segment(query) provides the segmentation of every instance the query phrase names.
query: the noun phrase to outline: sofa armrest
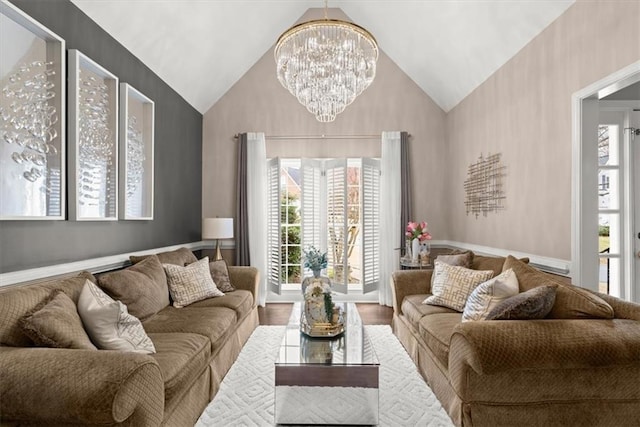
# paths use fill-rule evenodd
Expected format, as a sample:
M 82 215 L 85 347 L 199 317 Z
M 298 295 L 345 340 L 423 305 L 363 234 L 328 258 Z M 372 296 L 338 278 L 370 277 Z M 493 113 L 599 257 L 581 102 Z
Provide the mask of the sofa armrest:
M 0 411 L 3 420 L 31 421 L 40 424 L 51 423 L 62 424 L 110 424 L 123 422 L 127 425 L 158 426 L 162 423 L 164 408 L 164 386 L 158 363 L 150 356 L 138 353 L 100 350 L 57 349 L 47 348 L 2 347 L 0 351 Z
M 392 273 L 392 281 L 391 283 L 392 289 L 394 314 L 400 315 L 402 302 L 407 295 L 420 294 L 426 294 L 430 293 L 431 275 L 432 277 L 433 270 L 399 270 Z
M 626 301 L 619 298 L 614 297 L 610 295 L 591 291 L 594 294 L 605 300 L 612 307 L 614 311 L 614 317 L 617 318 L 630 319 L 640 321 L 640 304 Z
M 253 306 L 257 307 L 257 300 L 259 281 L 259 272 L 257 268 L 248 266 L 229 266 L 228 268 L 230 280 L 233 286 L 237 289 L 242 289 L 250 291 L 252 293 L 254 301 Z
M 522 369 L 564 369 L 640 365 L 640 322 L 623 319 L 604 320 L 588 319 L 547 319 L 543 320 L 509 320 L 465 322 L 456 326 L 451 338 L 449 353 L 449 372 L 464 371 L 463 365 L 469 366 L 478 374 L 491 374 Z

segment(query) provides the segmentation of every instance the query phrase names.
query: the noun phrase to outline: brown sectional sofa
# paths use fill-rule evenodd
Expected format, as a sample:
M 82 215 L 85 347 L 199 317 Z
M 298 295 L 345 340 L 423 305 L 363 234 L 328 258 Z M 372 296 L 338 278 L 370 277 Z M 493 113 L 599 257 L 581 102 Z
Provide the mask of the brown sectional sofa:
M 156 348 L 155 354 L 102 350 L 85 350 L 36 347 L 20 329 L 19 319 L 41 302 L 55 289 L 61 289 L 76 302 L 86 280 L 97 281 L 90 273 L 84 272 L 75 277 L 30 285 L 13 287 L 0 291 L 0 420 L 3 425 L 73 425 L 192 426 L 216 393 L 222 380 L 258 323 L 256 300 L 259 272 L 253 267 L 230 267 L 229 276 L 236 290 L 221 297 L 206 299 L 182 308 L 166 307 L 141 323 Z M 184 260 L 174 253 L 162 261 L 185 265 Z
M 392 324 L 393 330 L 456 425 L 461 426 L 640 426 L 640 306 L 606 295 L 592 293 L 606 301 L 613 309 L 613 319 L 576 318 L 572 319 L 505 320 L 461 322 L 462 313 L 442 307 L 421 304 L 430 293 L 431 270 L 404 270 L 393 273 L 394 313 Z M 484 257 L 475 255 L 471 268 L 482 270 L 493 269 L 496 275 L 501 272 L 505 258 Z M 521 290 L 525 280 L 558 280 L 555 276 L 540 272 L 519 279 Z M 559 286 L 568 286 L 567 290 L 573 291 L 575 287 L 557 282 Z

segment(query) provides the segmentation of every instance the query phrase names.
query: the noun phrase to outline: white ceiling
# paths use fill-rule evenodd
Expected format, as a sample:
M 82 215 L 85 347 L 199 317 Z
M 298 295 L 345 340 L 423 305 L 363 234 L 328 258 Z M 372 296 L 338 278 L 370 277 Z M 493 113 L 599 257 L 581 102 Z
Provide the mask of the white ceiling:
M 320 0 L 71 0 L 77 6 L 150 68 L 200 112 L 204 113 L 222 97 L 266 51 L 271 49 L 279 35 L 292 25 L 310 8 L 323 8 L 324 2 Z M 445 111 L 449 111 L 492 74 L 569 7 L 576 0 L 329 0 L 329 6 L 339 8 L 355 22 L 369 30 L 376 38 L 381 49 Z

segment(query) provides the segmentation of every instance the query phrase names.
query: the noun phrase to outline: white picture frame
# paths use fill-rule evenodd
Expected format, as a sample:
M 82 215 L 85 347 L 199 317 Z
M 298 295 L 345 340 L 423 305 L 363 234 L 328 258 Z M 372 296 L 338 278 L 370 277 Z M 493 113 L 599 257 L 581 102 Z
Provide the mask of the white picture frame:
M 0 0 L 0 79 L 2 83 L 0 97 L 0 220 L 64 220 L 66 203 L 65 133 L 66 113 L 65 93 L 66 89 L 65 41 L 60 37 L 9 2 Z
M 114 221 L 118 220 L 118 98 L 119 78 L 76 49 L 70 49 L 68 53 L 69 77 L 68 81 L 69 135 L 69 219 L 77 221 Z
M 154 209 L 154 128 L 155 102 L 127 83 L 120 83 L 120 142 L 119 211 L 119 218 L 126 220 L 153 220 Z

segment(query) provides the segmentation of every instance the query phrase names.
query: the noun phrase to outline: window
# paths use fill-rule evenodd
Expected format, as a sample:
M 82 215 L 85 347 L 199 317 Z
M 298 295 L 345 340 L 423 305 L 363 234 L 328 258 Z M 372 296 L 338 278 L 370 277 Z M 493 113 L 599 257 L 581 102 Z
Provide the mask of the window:
M 302 249 L 314 246 L 328 252 L 328 267 L 325 273 L 331 278 L 334 289 L 341 292 L 360 291 L 366 292 L 377 289 L 379 278 L 378 263 L 379 229 L 379 161 L 374 159 L 276 159 L 268 161 L 269 196 L 268 221 L 268 278 L 271 290 L 278 293 L 282 290 L 299 289 L 302 278 L 312 273 L 303 269 Z
M 620 180 L 621 164 L 620 157 L 621 151 L 620 130 L 618 125 L 601 124 L 598 128 L 598 231 L 600 264 L 599 269 L 599 292 L 610 294 L 619 295 L 621 279 L 621 209 L 621 185 Z

